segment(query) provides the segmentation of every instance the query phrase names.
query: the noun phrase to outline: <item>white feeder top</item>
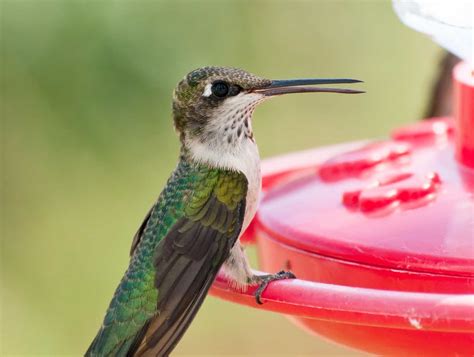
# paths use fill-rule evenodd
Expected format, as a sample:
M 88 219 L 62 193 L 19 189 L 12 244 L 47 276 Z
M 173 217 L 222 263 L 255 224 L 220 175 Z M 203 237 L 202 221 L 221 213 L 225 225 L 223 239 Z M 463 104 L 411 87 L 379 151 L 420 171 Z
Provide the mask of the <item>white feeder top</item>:
M 432 37 L 435 42 L 450 52 L 470 63 L 472 68 L 474 68 L 474 55 L 473 50 L 474 35 L 473 31 L 474 15 L 474 1 L 470 0 L 393 0 L 393 7 L 403 23 L 408 26 L 418 31 L 426 34 Z

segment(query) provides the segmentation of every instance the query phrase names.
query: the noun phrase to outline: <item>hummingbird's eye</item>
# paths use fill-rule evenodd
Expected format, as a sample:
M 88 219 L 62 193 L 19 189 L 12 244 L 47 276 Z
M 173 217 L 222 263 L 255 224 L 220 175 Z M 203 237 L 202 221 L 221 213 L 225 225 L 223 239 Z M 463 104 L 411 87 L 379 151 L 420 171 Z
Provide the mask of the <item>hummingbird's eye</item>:
M 226 82 L 222 81 L 218 81 L 213 83 L 211 88 L 212 94 L 219 98 L 223 98 L 227 96 L 229 92 L 229 86 Z

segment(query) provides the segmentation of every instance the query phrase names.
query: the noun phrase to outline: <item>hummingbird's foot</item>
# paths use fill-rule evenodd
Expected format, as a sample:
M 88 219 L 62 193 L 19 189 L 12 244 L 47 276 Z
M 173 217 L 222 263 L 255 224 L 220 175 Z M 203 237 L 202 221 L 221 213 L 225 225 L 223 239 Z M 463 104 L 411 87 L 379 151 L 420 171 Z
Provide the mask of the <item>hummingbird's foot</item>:
M 294 279 L 297 277 L 290 271 L 283 271 L 283 270 L 275 274 L 270 274 L 266 275 L 258 276 L 258 279 L 260 283 L 259 287 L 256 290 L 254 294 L 257 304 L 264 304 L 261 300 L 261 296 L 265 289 L 266 289 L 270 282 L 277 280 L 290 279 Z

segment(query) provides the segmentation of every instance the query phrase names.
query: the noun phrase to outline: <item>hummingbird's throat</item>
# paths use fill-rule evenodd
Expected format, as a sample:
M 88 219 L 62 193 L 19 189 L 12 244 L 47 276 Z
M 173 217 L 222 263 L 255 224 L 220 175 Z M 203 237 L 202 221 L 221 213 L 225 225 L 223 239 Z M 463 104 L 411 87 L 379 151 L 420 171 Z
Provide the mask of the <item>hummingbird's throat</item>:
M 214 166 L 242 171 L 247 174 L 254 169 L 259 161 L 258 149 L 252 131 L 252 115 L 256 106 L 266 98 L 260 94 L 254 93 L 242 93 L 235 97 L 228 99 L 212 112 L 212 116 L 208 117 L 207 121 L 201 129 L 198 135 L 186 135 L 184 143 L 193 160 L 206 163 Z
M 209 122 L 209 127 L 220 143 L 229 150 L 247 140 L 254 141 L 252 126 L 252 116 L 255 109 L 258 104 L 266 99 L 262 94 L 252 93 L 245 93 L 228 99 L 218 108 Z

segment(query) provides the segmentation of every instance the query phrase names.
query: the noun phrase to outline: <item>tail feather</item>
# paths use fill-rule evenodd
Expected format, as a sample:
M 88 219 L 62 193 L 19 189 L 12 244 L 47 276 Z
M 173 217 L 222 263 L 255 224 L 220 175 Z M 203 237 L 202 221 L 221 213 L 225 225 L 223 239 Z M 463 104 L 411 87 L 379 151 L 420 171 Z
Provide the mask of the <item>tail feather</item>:
M 204 299 L 217 273 L 220 264 L 216 265 L 215 261 L 223 261 L 226 256 L 216 256 L 221 250 L 217 241 L 211 240 L 207 250 L 207 254 L 198 261 L 182 256 L 177 260 L 169 260 L 174 263 L 170 273 L 162 277 L 158 284 L 158 290 L 166 291 L 164 298 L 159 304 L 158 314 L 150 320 L 145 333 L 136 337 L 142 340 L 141 345 L 135 342 L 132 346 L 138 346 L 136 350 L 131 352 L 138 357 L 150 353 L 157 356 L 167 356 L 177 344 L 196 314 Z M 163 265 L 161 261 L 157 264 Z

